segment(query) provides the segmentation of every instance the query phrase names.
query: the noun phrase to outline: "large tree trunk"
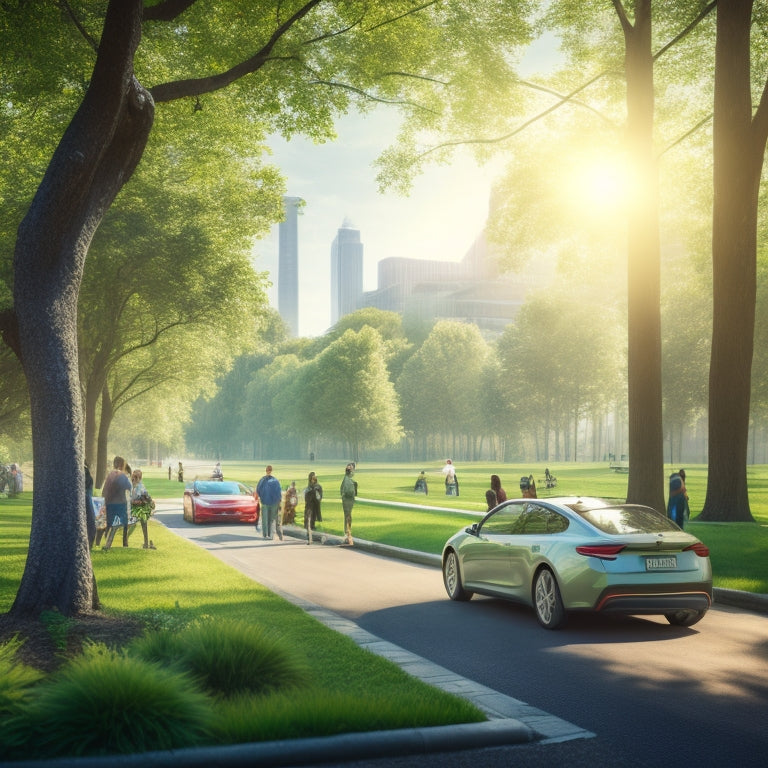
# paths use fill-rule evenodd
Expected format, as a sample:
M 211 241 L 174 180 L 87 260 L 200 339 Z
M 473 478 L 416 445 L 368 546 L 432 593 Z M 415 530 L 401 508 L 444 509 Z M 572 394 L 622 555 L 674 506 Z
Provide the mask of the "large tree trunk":
M 133 76 L 132 60 L 140 39 L 143 4 L 140 0 L 111 0 L 107 13 L 103 34 L 91 82 L 84 99 L 57 148 L 29 210 L 19 228 L 14 260 L 14 299 L 20 354 L 30 392 L 35 478 L 30 544 L 24 573 L 11 613 L 35 615 L 53 607 L 68 617 L 94 608 L 94 584 L 86 531 L 84 496 L 82 399 L 79 382 L 77 344 L 77 301 L 87 250 L 95 230 L 120 188 L 130 177 L 143 152 L 155 112 L 152 99 Z
M 718 4 L 713 138 L 714 186 L 712 252 L 713 260 L 713 326 L 709 386 L 709 459 L 707 492 L 703 511 L 699 519 L 713 521 L 753 521 L 749 504 L 746 470 L 748 443 L 756 293 L 756 241 L 758 192 L 765 148 L 764 113 L 753 121 L 750 76 L 750 34 L 753 0 L 730 0 Z
M 628 359 L 629 469 L 627 501 L 644 504 L 664 511 L 661 363 L 660 264 L 658 206 L 658 172 L 653 143 L 653 125 L 654 113 L 651 0 L 638 0 L 635 4 L 635 24 L 631 27 L 625 20 L 627 99 L 627 140 L 634 185 L 628 220 Z

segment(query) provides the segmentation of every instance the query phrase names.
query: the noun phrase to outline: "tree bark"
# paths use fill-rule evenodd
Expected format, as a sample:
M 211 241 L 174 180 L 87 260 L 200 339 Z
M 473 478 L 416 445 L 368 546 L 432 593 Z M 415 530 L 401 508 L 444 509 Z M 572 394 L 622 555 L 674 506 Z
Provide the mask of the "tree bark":
M 749 503 L 746 471 L 748 446 L 756 293 L 756 251 L 758 191 L 765 149 L 764 104 L 753 120 L 750 75 L 750 34 L 753 0 L 730 0 L 718 4 L 713 135 L 714 153 L 713 177 L 714 189 L 712 248 L 713 266 L 713 325 L 709 385 L 709 448 L 708 481 L 704 510 L 698 519 L 712 521 L 753 521 Z
M 35 477 L 30 544 L 24 573 L 11 613 L 34 616 L 49 608 L 68 616 L 89 612 L 94 607 L 95 590 L 86 530 L 83 460 L 83 422 L 77 348 L 77 299 L 88 247 L 97 226 L 116 195 L 130 177 L 143 152 L 152 123 L 155 104 L 133 75 L 133 57 L 141 37 L 142 0 L 111 0 L 93 73 L 86 95 L 61 140 L 19 230 L 14 257 L 14 306 L 19 333 L 20 356 L 29 385 Z
M 631 25 L 623 18 L 626 46 L 627 114 L 627 143 L 634 190 L 633 200 L 629 201 L 628 240 L 628 357 L 629 469 L 627 501 L 646 505 L 664 511 L 661 363 L 660 273 L 660 254 L 658 208 L 658 172 L 653 143 L 654 110 L 651 0 L 638 0 L 635 4 L 635 23 Z

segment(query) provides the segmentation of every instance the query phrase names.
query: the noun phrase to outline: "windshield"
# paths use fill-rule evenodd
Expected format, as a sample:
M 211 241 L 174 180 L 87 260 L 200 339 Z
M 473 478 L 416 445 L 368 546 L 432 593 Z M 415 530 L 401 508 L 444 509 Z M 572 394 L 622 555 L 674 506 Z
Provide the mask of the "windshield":
M 567 505 L 588 522 L 603 532 L 609 534 L 623 534 L 654 533 L 679 530 L 677 526 L 664 515 L 651 508 L 639 505 L 618 505 L 593 508 L 589 508 L 579 503 Z
M 194 483 L 196 492 L 203 495 L 247 495 L 251 492 L 244 486 L 235 482 L 209 481 L 199 481 Z

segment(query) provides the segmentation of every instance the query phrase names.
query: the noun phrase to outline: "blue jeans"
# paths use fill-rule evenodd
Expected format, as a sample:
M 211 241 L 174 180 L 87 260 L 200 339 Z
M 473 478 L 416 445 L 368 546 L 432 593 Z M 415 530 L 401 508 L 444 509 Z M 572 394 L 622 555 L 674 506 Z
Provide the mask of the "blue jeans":
M 262 504 L 261 509 L 261 514 L 262 532 L 264 538 L 272 538 L 274 533 L 274 529 L 277 519 L 279 504 L 277 503 L 268 505 Z

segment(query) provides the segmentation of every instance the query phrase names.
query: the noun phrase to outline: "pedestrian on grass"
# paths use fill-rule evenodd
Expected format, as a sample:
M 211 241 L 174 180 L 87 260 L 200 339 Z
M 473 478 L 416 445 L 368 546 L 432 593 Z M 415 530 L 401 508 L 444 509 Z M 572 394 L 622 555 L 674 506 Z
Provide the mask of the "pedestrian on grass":
M 423 493 L 424 495 L 428 495 L 428 487 L 425 472 L 421 471 L 416 481 L 414 488 L 414 493 Z
M 156 549 L 154 543 L 148 539 L 148 520 L 151 516 L 155 508 L 155 504 L 142 482 L 143 472 L 138 468 L 132 471 L 131 478 L 132 489 L 131 492 L 131 501 L 132 513 L 139 521 L 143 535 L 143 549 Z
M 350 463 L 345 467 L 345 473 L 340 488 L 344 518 L 344 544 L 353 545 L 353 541 L 351 532 L 352 514 L 355 498 L 358 492 L 358 483 L 353 479 L 354 473 L 354 464 Z
M 131 482 L 125 471 L 126 464 L 125 459 L 116 455 L 113 460 L 113 469 L 105 479 L 102 489 L 102 494 L 104 498 L 107 512 L 107 523 L 106 540 L 102 551 L 110 551 L 117 528 L 123 527 L 123 547 L 128 547 L 128 518 L 130 502 Z
M 495 493 L 497 502 L 499 504 L 507 500 L 507 496 L 504 490 L 501 486 L 500 476 L 492 474 L 490 478 L 491 488 Z
M 276 526 L 279 539 L 283 541 L 282 526 L 278 520 L 278 513 L 282 496 L 282 488 L 278 479 L 272 475 L 273 469 L 271 465 L 267 465 L 265 470 L 266 474 L 260 479 L 257 485 L 257 492 L 261 507 L 261 521 L 263 538 L 271 540 L 274 538 L 274 529 Z
M 445 481 L 446 495 L 457 496 L 459 495 L 458 488 L 458 481 L 455 469 L 451 459 L 447 459 L 442 471 L 445 477 Z
M 685 484 L 686 474 L 684 468 L 671 474 L 669 480 L 669 498 L 667 510 L 668 517 L 681 528 L 684 528 L 688 506 L 688 496 Z

